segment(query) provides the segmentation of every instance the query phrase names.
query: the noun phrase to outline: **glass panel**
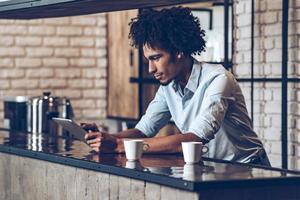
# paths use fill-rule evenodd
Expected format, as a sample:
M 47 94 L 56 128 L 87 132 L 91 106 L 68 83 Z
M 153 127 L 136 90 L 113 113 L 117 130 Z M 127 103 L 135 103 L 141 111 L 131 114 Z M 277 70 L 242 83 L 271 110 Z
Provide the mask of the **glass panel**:
M 224 62 L 224 31 L 225 27 L 224 24 L 224 20 L 219 20 L 224 18 L 224 6 L 218 4 L 210 6 L 199 8 L 193 8 L 193 15 L 199 18 L 202 29 L 204 29 L 206 33 L 206 37 L 205 38 L 207 42 L 206 45 L 206 51 L 201 54 L 201 56 L 195 56 L 198 60 L 206 62 Z M 232 28 L 231 22 L 232 17 L 231 12 L 231 7 L 229 7 L 229 22 L 228 26 L 229 36 L 228 35 L 229 41 L 228 48 L 229 60 L 231 60 L 231 56 Z
M 264 9 L 263 12 L 259 12 L 255 13 L 254 36 L 254 78 L 281 78 L 282 70 L 282 28 L 282 20 L 277 20 L 273 22 L 270 21 L 272 15 L 275 20 L 278 17 L 276 12 L 272 13 Z M 250 12 L 245 15 L 235 15 L 235 20 L 237 24 L 234 31 L 235 40 L 234 41 L 235 49 L 234 56 L 236 65 L 235 68 L 235 74 L 240 78 L 250 78 L 251 74 L 251 13 Z M 298 54 L 297 49 L 298 41 L 296 33 L 292 36 L 290 32 L 294 31 L 297 29 L 291 30 L 289 28 L 289 61 L 293 62 L 297 60 Z M 289 63 L 289 74 L 295 74 L 296 66 L 294 63 Z M 250 22 L 239 26 L 238 22 L 244 22 Z M 263 9 L 259 7 L 263 4 L 257 5 L 259 9 Z M 262 19 L 266 23 L 261 23 Z
M 253 124 L 255 132 L 257 133 L 262 140 L 265 148 L 270 159 L 272 166 L 277 167 L 281 167 L 281 102 L 282 104 L 281 97 L 281 83 L 254 83 L 254 115 Z
M 204 62 L 224 62 L 224 48 L 225 50 L 224 41 L 224 31 L 225 27 L 224 24 L 224 20 L 219 20 L 224 18 L 224 5 L 220 4 L 202 3 L 190 3 L 188 4 L 184 4 L 185 7 L 189 7 L 192 9 L 193 15 L 199 18 L 200 24 L 202 29 L 205 30 L 206 34 L 205 40 L 207 41 L 206 46 L 206 51 L 202 52 L 201 56 L 195 55 L 193 56 L 198 60 Z M 229 5 L 229 13 L 228 36 L 229 40 L 228 49 L 228 59 L 231 60 L 232 50 L 232 9 Z M 147 62 L 144 58 L 143 77 L 151 78 L 152 76 L 149 75 L 147 66 Z
M 288 153 L 289 157 L 288 164 L 289 169 L 294 169 L 299 170 L 300 168 L 299 157 L 300 153 L 298 149 L 300 149 L 300 143 L 299 145 L 300 138 L 299 134 L 300 124 L 300 117 L 299 119 L 300 111 L 300 83 L 289 83 L 288 86 Z
M 297 11 L 293 9 L 290 9 L 289 11 L 290 13 L 289 18 L 289 28 L 288 33 L 289 31 L 288 44 L 288 62 L 289 60 L 288 69 L 288 74 L 289 78 L 299 78 L 300 76 L 299 55 L 298 57 L 299 49 L 299 42 L 298 44 L 299 37 L 297 33 L 298 32 L 297 30 L 298 24 L 297 19 L 295 19 L 297 15 Z
M 144 114 L 146 110 L 148 106 L 148 105 L 152 100 L 154 97 L 159 86 L 159 84 L 145 84 L 141 87 L 143 87 L 142 106 L 142 110 Z
M 300 76 L 300 67 L 299 63 L 291 61 L 288 64 L 288 78 L 299 78 Z M 291 53 L 290 51 L 289 54 L 293 54 L 297 51 L 299 51 L 299 47 L 296 51 L 296 49 L 291 49 Z
M 142 55 L 143 63 L 142 61 L 142 66 L 141 71 L 142 69 L 142 74 L 143 78 L 147 78 L 154 79 L 153 74 L 151 73 L 149 73 L 149 69 L 148 65 L 149 63 L 147 59 L 143 56 Z
M 273 167 L 281 167 L 281 117 L 282 113 L 281 108 L 282 104 L 281 93 L 282 92 L 281 83 L 254 83 L 254 119 L 253 123 L 255 132 L 257 133 L 262 140 Z M 300 116 L 300 83 L 288 83 L 288 102 L 287 100 L 288 107 L 287 114 L 288 112 L 288 168 L 298 170 L 300 169 L 299 159 L 300 139 L 299 133 L 300 125 L 299 114 Z M 251 114 L 251 87 L 250 83 L 240 83 L 246 102 L 249 113 Z
M 2 99 L 0 102 L 0 115 L 2 116 L 4 116 L 4 102 Z M 8 121 L 7 120 L 5 125 L 5 119 L 2 118 L 4 117 L 2 117 L 0 121 L 0 127 L 6 127 L 7 129 L 8 125 Z
M 251 117 L 251 84 L 247 82 L 248 83 L 243 82 L 239 82 L 239 84 L 242 90 L 242 92 L 244 96 L 248 112 L 250 117 Z

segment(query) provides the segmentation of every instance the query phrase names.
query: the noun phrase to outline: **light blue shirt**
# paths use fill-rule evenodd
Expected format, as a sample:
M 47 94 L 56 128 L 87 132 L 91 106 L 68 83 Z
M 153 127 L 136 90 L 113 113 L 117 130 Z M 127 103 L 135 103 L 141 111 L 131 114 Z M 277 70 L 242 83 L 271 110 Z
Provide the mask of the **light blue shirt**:
M 171 118 L 182 133 L 193 133 L 204 140 L 208 141 L 209 152 L 206 156 L 213 158 L 247 163 L 261 152 L 264 151 L 263 146 L 252 128 L 252 124 L 247 111 L 244 98 L 241 89 L 232 74 L 220 65 L 205 64 L 194 61 L 193 69 L 187 84 L 183 91 L 180 86 L 173 81 L 166 86 L 160 86 L 155 97 L 149 105 L 145 114 L 135 127 L 149 137 L 155 136 L 160 129 L 169 122 Z

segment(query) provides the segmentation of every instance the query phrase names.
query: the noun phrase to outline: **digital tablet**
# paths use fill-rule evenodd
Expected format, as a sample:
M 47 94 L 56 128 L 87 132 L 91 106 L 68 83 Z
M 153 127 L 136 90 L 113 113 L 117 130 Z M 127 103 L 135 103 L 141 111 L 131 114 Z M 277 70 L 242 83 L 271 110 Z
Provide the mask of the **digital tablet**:
M 52 118 L 52 120 L 56 122 L 58 124 L 62 126 L 65 130 L 69 131 L 70 135 L 75 138 L 82 141 L 86 142 L 85 138 L 84 137 L 87 132 L 86 130 L 85 130 L 79 125 L 73 121 L 69 119 L 61 118 Z

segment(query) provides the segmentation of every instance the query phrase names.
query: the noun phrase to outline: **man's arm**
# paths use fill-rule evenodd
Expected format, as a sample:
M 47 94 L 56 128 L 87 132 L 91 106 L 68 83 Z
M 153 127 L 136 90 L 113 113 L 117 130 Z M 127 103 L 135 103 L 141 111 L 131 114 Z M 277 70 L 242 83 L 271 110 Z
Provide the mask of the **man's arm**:
M 118 145 L 118 141 L 121 142 L 121 138 L 143 138 L 147 136 L 137 129 L 129 129 L 115 134 L 111 134 L 104 132 L 97 130 L 99 129 L 94 129 L 93 133 L 91 131 L 86 134 L 85 137 L 87 144 L 91 146 L 94 151 L 99 152 L 117 152 Z M 97 126 L 94 124 L 85 124 L 85 128 L 93 126 Z M 122 142 L 123 144 L 123 139 Z
M 191 141 L 195 141 L 204 142 L 199 137 L 192 133 L 187 133 L 183 134 L 177 134 L 169 136 L 160 137 L 148 138 L 144 138 L 145 143 L 149 145 L 149 147 L 145 153 L 174 153 L 181 152 L 181 142 Z M 124 138 L 117 138 L 116 141 L 117 146 L 116 144 L 115 152 L 119 153 L 123 153 L 124 151 L 124 146 L 123 142 Z
M 116 134 L 111 134 L 100 132 L 91 132 L 86 135 L 87 143 L 97 152 L 108 152 L 123 153 L 125 152 L 124 147 L 124 139 L 129 138 L 142 138 L 149 147 L 145 153 L 174 153 L 181 152 L 181 142 L 192 141 L 199 141 L 205 143 L 205 141 L 201 139 L 193 133 L 177 134 L 169 136 L 160 137 L 146 138 L 146 135 L 137 129 L 129 129 Z
M 117 138 L 144 138 L 147 136 L 144 134 L 139 130 L 135 128 L 131 128 L 133 129 L 128 129 L 117 133 L 115 134 L 111 134 Z

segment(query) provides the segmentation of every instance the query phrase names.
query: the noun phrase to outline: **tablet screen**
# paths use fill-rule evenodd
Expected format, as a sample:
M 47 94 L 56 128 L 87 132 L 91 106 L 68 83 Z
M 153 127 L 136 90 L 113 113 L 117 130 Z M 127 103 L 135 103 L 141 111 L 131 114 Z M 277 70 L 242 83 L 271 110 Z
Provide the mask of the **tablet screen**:
M 53 118 L 51 119 L 60 125 L 71 134 L 71 136 L 79 140 L 86 142 L 85 138 L 84 137 L 87 132 L 79 125 L 73 121 L 69 119 L 61 118 Z

